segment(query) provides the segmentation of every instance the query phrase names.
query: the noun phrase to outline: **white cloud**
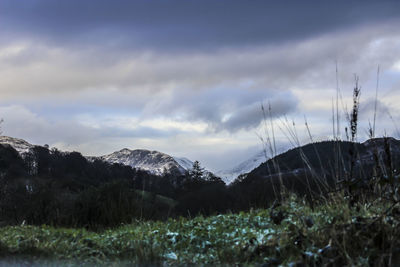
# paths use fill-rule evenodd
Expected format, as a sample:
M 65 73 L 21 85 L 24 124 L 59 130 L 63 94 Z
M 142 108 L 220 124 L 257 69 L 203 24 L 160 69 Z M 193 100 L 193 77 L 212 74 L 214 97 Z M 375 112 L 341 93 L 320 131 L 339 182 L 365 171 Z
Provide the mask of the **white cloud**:
M 96 137 L 96 133 L 92 129 L 83 126 L 73 121 L 67 121 L 61 120 L 52 122 L 34 113 L 22 106 L 14 105 L 10 106 L 4 106 L 0 107 L 0 112 L 1 116 L 4 120 L 3 126 L 3 134 L 11 136 L 25 139 L 36 144 L 43 144 L 45 143 L 50 144 L 62 140 L 65 142 L 76 143 L 86 142 Z
M 398 61 L 397 61 L 392 65 L 391 69 L 395 71 L 400 72 L 400 60 Z
M 145 120 L 141 122 L 140 123 L 141 126 L 149 127 L 154 129 L 165 130 L 176 130 L 184 132 L 197 132 L 201 133 L 205 131 L 207 128 L 207 124 L 203 122 L 194 122 L 180 121 L 174 120 L 167 118 L 154 118 L 156 119 Z

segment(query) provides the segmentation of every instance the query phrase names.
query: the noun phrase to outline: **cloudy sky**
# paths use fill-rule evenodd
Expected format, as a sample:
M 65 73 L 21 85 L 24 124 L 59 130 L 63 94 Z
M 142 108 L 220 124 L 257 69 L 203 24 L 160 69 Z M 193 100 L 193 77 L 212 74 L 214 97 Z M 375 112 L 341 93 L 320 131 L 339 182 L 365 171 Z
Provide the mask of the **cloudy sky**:
M 306 117 L 314 140 L 332 138 L 332 101 L 336 99 L 337 79 L 341 95 L 340 108 L 340 129 L 343 134 L 346 125 L 345 110 L 350 108 L 355 73 L 360 76 L 361 94 L 361 123 L 359 131 L 359 141 L 365 139 L 368 125 L 373 119 L 378 66 L 380 66 L 377 123 L 377 135 L 387 134 L 399 138 L 400 98 L 400 1 L 300 1 L 170 0 L 166 1 L 84 0 L 0 0 L 0 116 L 4 119 L 2 130 L 4 135 L 22 138 L 34 144 L 48 144 L 64 150 L 77 150 L 86 155 L 100 155 L 127 147 L 153 149 L 199 161 L 212 170 L 225 169 L 248 158 L 262 148 L 259 136 L 266 136 L 261 105 L 271 108 L 271 116 L 279 149 L 285 149 L 290 145 L 292 121 L 301 143 L 310 142 L 304 124 Z M 291 127 L 290 132 L 285 125 L 286 117 Z

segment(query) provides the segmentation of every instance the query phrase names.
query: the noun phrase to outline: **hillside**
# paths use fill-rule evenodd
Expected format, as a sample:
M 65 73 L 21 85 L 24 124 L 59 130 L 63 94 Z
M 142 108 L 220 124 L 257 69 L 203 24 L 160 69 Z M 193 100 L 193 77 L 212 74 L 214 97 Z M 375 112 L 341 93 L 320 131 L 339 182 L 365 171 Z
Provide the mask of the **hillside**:
M 400 141 L 393 138 L 377 138 L 368 140 L 363 143 L 355 143 L 343 141 L 327 141 L 305 145 L 301 147 L 295 148 L 279 155 L 272 159 L 270 159 L 253 170 L 248 175 L 248 177 L 274 177 L 278 175 L 288 176 L 290 175 L 300 177 L 306 174 L 332 179 L 337 176 L 342 176 L 346 173 L 350 172 L 353 163 L 353 175 L 366 179 L 369 177 L 373 167 L 378 163 L 382 169 L 386 168 L 387 159 L 387 152 L 390 151 L 390 159 L 394 169 L 400 167 Z

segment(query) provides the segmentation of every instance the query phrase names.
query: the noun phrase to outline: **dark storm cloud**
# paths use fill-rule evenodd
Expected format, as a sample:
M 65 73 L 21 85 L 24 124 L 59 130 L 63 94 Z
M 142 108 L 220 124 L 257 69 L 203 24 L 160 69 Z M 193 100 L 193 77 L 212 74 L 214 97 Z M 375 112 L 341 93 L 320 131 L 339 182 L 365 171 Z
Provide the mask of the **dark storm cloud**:
M 366 120 L 371 120 L 374 116 L 375 111 L 378 119 L 384 119 L 390 111 L 390 109 L 386 104 L 379 100 L 375 101 L 375 99 L 371 98 L 369 98 L 364 101 L 361 101 L 359 115 L 360 113 L 360 118 Z
M 159 50 L 185 50 L 211 48 L 261 45 L 305 38 L 340 29 L 358 25 L 397 18 L 400 10 L 400 2 L 396 1 L 354 1 L 237 1 L 232 0 L 180 1 L 174 0 L 170 1 L 86 0 L 53 1 L 49 0 L 2 0 L 0 4 L 0 30 L 10 36 L 36 37 L 61 46 L 68 45 L 83 45 L 87 44 L 108 47 L 130 48 L 134 47 Z M 3 41 L 8 40 L 3 36 Z
M 227 120 L 220 124 L 219 126 L 232 132 L 237 131 L 241 129 L 245 129 L 247 130 L 252 129 L 256 127 L 261 123 L 264 118 L 260 103 L 256 103 L 243 107 L 232 114 Z M 293 98 L 286 98 L 284 99 L 276 99 L 268 104 L 271 106 L 271 112 L 266 111 L 266 116 L 274 118 L 287 114 L 296 110 L 297 103 L 295 102 Z M 264 108 L 269 109 L 265 105 Z

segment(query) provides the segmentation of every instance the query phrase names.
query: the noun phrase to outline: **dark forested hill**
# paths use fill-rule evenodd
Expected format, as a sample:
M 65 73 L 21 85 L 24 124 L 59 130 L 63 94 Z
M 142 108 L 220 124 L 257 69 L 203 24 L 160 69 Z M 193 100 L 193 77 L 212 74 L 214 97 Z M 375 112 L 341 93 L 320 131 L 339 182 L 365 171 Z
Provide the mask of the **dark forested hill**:
M 375 164 L 377 160 L 381 164 L 385 163 L 387 154 L 389 150 L 394 164 L 397 164 L 400 156 L 400 141 L 393 138 L 375 138 L 362 143 L 356 143 L 344 141 L 327 141 L 316 143 L 308 144 L 304 146 L 292 149 L 269 160 L 250 172 L 249 176 L 267 176 L 276 174 L 280 172 L 284 173 L 289 172 L 295 173 L 307 170 L 312 170 L 316 172 L 320 175 L 335 176 L 337 171 L 343 172 L 350 171 L 352 160 L 356 168 L 365 168 Z M 379 157 L 376 159 L 374 158 L 374 154 Z
M 319 193 L 328 191 L 336 185 L 346 179 L 356 181 L 362 183 L 368 181 L 374 175 L 387 175 L 392 174 L 396 176 L 400 165 L 400 141 L 393 138 L 375 138 L 362 143 L 357 143 L 342 141 L 327 141 L 310 144 L 292 149 L 265 162 L 245 176 L 239 177 L 234 186 L 248 189 L 248 195 L 252 191 L 257 192 L 262 191 L 263 198 L 267 198 L 275 194 L 274 190 L 278 191 L 282 183 L 287 188 L 294 191 L 304 193 L 314 192 Z

